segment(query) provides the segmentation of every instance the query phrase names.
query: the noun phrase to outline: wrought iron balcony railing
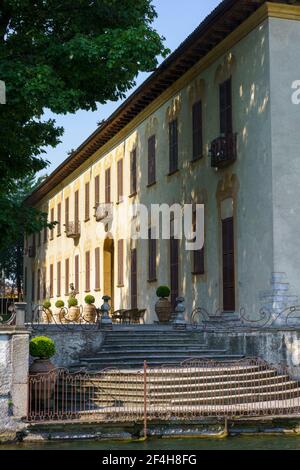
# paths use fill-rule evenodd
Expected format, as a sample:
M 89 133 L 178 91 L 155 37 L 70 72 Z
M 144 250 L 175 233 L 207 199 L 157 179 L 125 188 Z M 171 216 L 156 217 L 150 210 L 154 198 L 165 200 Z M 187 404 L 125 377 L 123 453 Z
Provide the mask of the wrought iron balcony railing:
M 30 258 L 34 258 L 36 255 L 36 247 L 33 245 L 29 247 L 28 250 L 28 255 Z
M 113 214 L 113 203 L 97 203 L 95 207 L 95 217 L 97 222 L 107 222 L 111 220 L 112 220 Z
M 75 239 L 80 237 L 81 229 L 79 220 L 75 222 L 69 222 L 66 224 L 65 225 L 65 232 L 67 237 L 69 238 L 73 238 Z
M 231 164 L 236 160 L 237 156 L 237 133 L 231 134 L 223 135 L 215 139 L 211 144 L 210 155 L 211 153 L 211 166 L 214 168 L 222 168 L 227 166 Z

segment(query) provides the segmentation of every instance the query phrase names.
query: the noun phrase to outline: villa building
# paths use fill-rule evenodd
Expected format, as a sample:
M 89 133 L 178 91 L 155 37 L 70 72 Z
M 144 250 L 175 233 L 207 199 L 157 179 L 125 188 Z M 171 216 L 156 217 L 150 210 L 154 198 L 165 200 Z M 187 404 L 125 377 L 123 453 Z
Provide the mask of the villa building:
M 103 295 L 111 296 L 113 309 L 128 308 L 147 308 L 146 322 L 150 323 L 157 319 L 154 310 L 158 285 L 170 285 L 173 303 L 179 295 L 186 298 L 187 315 L 196 307 L 204 307 L 210 312 L 235 312 L 243 308 L 254 318 L 265 301 L 272 306 L 285 305 L 300 298 L 300 106 L 293 103 L 293 83 L 300 78 L 300 1 L 224 0 L 160 67 L 74 152 L 29 196 L 28 203 L 48 213 L 49 220 L 58 222 L 53 230 L 45 230 L 26 239 L 24 271 L 26 301 L 31 305 L 41 303 L 44 298 L 67 300 L 70 283 L 74 283 L 81 304 L 87 292 L 93 294 L 99 307 Z M 130 235 L 130 224 L 119 221 L 117 215 L 110 221 L 105 220 L 106 203 L 115 208 L 165 203 L 169 204 L 205 204 L 205 243 L 203 249 L 193 252 L 185 250 L 185 240 L 133 240 Z M 290 283 L 294 297 L 286 295 Z

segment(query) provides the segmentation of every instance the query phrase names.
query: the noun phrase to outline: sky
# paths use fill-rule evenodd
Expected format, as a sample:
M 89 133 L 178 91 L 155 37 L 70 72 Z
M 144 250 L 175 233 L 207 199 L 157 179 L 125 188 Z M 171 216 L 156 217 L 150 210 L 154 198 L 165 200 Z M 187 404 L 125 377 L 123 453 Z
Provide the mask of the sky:
M 173 52 L 180 44 L 203 20 L 220 2 L 220 0 L 153 0 L 158 16 L 154 23 L 154 27 L 160 34 L 166 38 L 165 45 Z M 94 112 L 88 111 L 80 111 L 75 114 L 69 114 L 61 116 L 54 115 L 49 112 L 45 112 L 45 118 L 54 118 L 59 126 L 63 127 L 65 131 L 61 139 L 62 142 L 55 148 L 47 148 L 45 157 L 50 163 L 49 167 L 40 174 L 49 174 L 68 157 L 68 152 L 72 149 L 76 149 L 97 127 L 97 122 L 108 118 L 117 107 L 123 102 L 121 100 L 117 102 L 109 102 L 104 105 L 99 105 L 98 110 Z M 142 73 L 137 77 L 136 86 L 138 86 L 147 78 L 148 74 Z M 126 95 L 128 96 L 133 92 L 134 88 Z

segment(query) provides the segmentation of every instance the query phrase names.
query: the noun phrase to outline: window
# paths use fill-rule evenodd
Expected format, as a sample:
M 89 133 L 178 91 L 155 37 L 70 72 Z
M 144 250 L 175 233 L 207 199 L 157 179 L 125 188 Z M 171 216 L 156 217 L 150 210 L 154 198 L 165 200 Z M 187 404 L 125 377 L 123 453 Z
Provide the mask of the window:
M 65 262 L 65 295 L 68 295 L 69 293 L 69 286 L 70 270 L 70 266 L 69 259 L 66 259 Z
M 45 267 L 43 270 L 43 299 L 46 299 L 47 295 L 46 279 L 47 278 L 46 269 Z
M 56 296 L 59 297 L 61 296 L 61 262 L 58 262 L 57 265 L 57 289 Z
M 156 281 L 157 274 L 156 271 L 156 262 L 157 252 L 156 254 L 157 246 L 157 240 L 151 236 L 155 237 L 154 236 L 152 228 L 149 228 L 148 237 L 148 280 L 151 282 Z
M 203 245 L 202 249 L 192 251 L 193 261 L 193 274 L 198 275 L 203 275 L 205 272 L 204 259 L 204 247 Z M 193 214 L 193 232 L 196 233 L 196 211 L 194 211 Z
M 54 221 L 54 208 L 52 208 L 51 211 L 51 218 L 50 220 L 52 224 Z M 53 227 L 50 231 L 50 240 L 53 240 L 54 238 L 54 229 Z
M 156 181 L 156 136 L 154 135 L 148 139 L 148 185 L 153 185 Z
M 235 267 L 234 238 L 234 221 L 233 216 L 222 221 L 222 247 L 223 269 L 223 310 L 226 312 L 235 312 Z
M 227 135 L 232 133 L 233 126 L 232 121 L 232 82 L 231 78 L 220 84 L 220 130 L 221 134 Z
M 53 271 L 53 264 L 51 264 L 50 267 L 49 283 L 50 283 L 49 289 L 50 293 L 50 298 L 53 298 L 54 294 L 53 289 L 53 282 L 54 278 Z
M 171 231 L 170 246 L 170 263 L 171 295 L 171 301 L 173 309 L 176 307 L 176 300 L 179 295 L 179 240 L 174 237 L 174 218 L 171 222 L 171 228 L 170 233 Z
M 75 278 L 74 287 L 77 292 L 79 292 L 79 255 L 76 255 L 75 258 Z
M 77 190 L 74 195 L 74 220 L 75 224 L 78 224 L 79 220 L 79 191 Z
M 118 189 L 117 199 L 119 203 L 123 201 L 123 161 L 122 159 L 117 162 L 117 191 Z
M 69 224 L 69 198 L 66 198 L 65 201 L 65 222 L 66 228 Z
M 124 270 L 124 242 L 123 240 L 119 240 L 118 243 L 118 286 L 123 286 L 124 282 L 124 278 L 123 274 Z
M 202 157 L 203 149 L 203 141 L 202 110 L 202 102 L 198 101 L 193 105 L 192 112 L 193 139 L 193 153 L 192 160 L 194 161 L 199 159 Z
M 97 175 L 94 180 L 94 188 L 95 208 L 97 208 L 100 202 L 100 179 L 99 175 Z
M 177 171 L 178 169 L 178 123 L 177 119 L 175 119 L 169 123 L 169 173 L 171 174 Z
M 58 220 L 57 229 L 57 235 L 58 237 L 61 236 L 61 203 L 59 203 L 57 207 L 57 222 Z
M 130 191 L 131 195 L 135 195 L 137 191 L 137 153 L 135 148 L 130 154 Z
M 111 203 L 111 170 L 110 168 L 105 170 L 105 203 L 107 204 Z
M 88 221 L 90 218 L 90 184 L 88 181 L 85 185 L 85 221 Z
M 130 288 L 131 296 L 131 308 L 137 308 L 137 250 L 132 248 L 131 253 L 131 290 Z
M 95 250 L 95 290 L 100 290 L 100 249 L 98 246 Z
M 85 290 L 86 292 L 90 292 L 90 253 L 88 250 L 85 254 Z

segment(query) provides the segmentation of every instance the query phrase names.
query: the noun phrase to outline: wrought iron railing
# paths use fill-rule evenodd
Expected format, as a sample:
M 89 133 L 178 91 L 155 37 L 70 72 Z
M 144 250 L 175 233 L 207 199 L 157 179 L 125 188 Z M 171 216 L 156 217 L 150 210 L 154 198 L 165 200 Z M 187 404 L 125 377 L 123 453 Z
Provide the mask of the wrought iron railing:
M 15 300 L 10 298 L 2 297 L 0 297 L 0 326 L 2 325 L 6 325 L 6 326 L 15 324 L 16 317 Z
M 52 325 L 57 327 L 62 330 L 75 328 L 79 325 L 86 329 L 90 327 L 101 326 L 101 309 L 96 308 L 91 313 L 91 310 L 87 313 L 82 305 L 70 308 L 66 307 L 58 308 L 54 307 L 46 308 L 42 305 L 36 305 L 32 310 L 30 322 L 32 330 L 45 331 Z
M 237 134 L 229 134 L 218 137 L 211 144 L 210 155 L 211 153 L 211 166 L 214 168 L 222 168 L 227 166 L 235 161 L 237 157 Z

